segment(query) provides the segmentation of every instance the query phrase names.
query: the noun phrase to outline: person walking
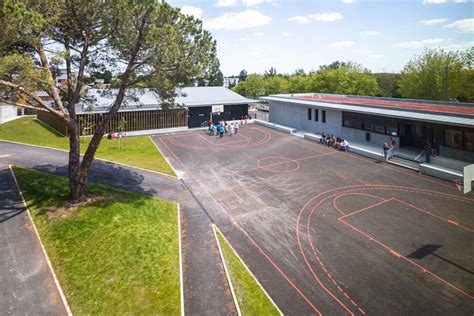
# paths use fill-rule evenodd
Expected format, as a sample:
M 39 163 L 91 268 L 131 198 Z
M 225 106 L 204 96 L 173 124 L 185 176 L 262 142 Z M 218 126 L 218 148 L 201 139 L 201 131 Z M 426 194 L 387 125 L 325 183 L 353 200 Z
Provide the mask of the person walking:
M 385 142 L 383 145 L 383 156 L 385 161 L 389 160 L 388 159 L 388 152 L 390 148 L 388 144 Z
M 424 147 L 425 157 L 425 161 L 426 163 L 430 163 L 432 154 L 432 149 L 431 144 L 429 140 L 427 140 Z
M 240 123 L 236 122 L 235 128 L 235 132 L 237 135 L 239 128 L 239 124 Z

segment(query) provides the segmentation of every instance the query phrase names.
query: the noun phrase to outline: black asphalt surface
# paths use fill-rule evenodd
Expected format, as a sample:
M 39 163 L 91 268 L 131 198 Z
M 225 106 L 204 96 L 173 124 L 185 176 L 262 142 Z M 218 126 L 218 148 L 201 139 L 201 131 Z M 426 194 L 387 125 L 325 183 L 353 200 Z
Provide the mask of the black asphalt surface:
M 111 185 L 126 190 L 176 201 L 180 203 L 181 213 L 183 265 L 185 314 L 190 315 L 232 315 L 236 312 L 212 230 L 211 221 L 191 193 L 180 180 L 133 168 L 96 160 L 91 170 L 89 181 Z M 60 151 L 49 149 L 16 144 L 0 141 L 0 167 L 5 167 L 11 164 L 64 176 L 67 175 L 67 153 Z M 4 283 L 0 283 L 2 291 Z M 2 204 L 4 199 L 0 197 Z
M 472 315 L 474 308 L 474 206 L 474 194 L 461 195 L 452 183 L 421 175 L 412 171 L 332 149 L 310 141 L 252 124 L 242 126 L 238 134 L 220 139 L 206 135 L 203 130 L 152 137 L 184 180 L 283 312 L 290 315 L 326 314 L 332 315 L 359 314 L 388 315 Z
M 12 175 L 7 166 L 0 164 L 0 296 L 0 315 L 66 315 L 67 313 L 40 245 L 31 222 L 23 204 Z

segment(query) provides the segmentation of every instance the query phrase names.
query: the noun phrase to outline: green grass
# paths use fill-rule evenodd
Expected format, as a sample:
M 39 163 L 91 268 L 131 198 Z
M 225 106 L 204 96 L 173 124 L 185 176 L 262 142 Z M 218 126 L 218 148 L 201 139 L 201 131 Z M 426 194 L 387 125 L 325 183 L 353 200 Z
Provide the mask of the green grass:
M 245 267 L 242 262 L 220 232 L 218 229 L 217 232 L 218 240 L 221 247 L 226 264 L 234 289 L 242 315 L 281 315 L 277 309 L 272 303 L 265 293 L 260 287 L 253 276 Z
M 156 148 L 152 141 L 147 137 L 131 137 L 124 140 L 112 139 L 114 140 L 103 139 L 96 153 L 96 157 L 110 160 L 116 162 L 122 163 L 163 173 L 170 175 L 176 176 L 174 172 L 162 155 Z M 26 117 L 5 123 L 0 126 L 0 139 L 36 145 L 52 147 L 58 149 L 69 150 L 69 140 L 53 130 L 40 123 L 37 119 L 30 117 Z M 84 153 L 87 147 L 90 138 L 81 138 L 81 152 Z
M 146 315 L 155 314 L 176 315 L 180 314 L 180 285 L 177 204 L 92 183 L 88 184 L 88 194 L 92 199 L 74 208 L 67 207 L 68 187 L 67 178 L 55 176 L 40 172 L 15 167 L 14 171 L 33 219 L 59 279 L 73 313 L 78 315 L 85 314 L 135 314 Z

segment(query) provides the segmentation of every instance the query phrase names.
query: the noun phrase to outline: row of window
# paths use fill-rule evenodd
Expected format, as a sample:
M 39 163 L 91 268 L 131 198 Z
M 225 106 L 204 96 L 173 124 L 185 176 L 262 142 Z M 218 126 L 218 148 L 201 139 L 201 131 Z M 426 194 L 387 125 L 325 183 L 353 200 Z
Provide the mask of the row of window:
M 382 134 L 386 134 L 394 136 L 398 136 L 398 125 L 396 121 L 392 119 L 379 117 L 375 117 L 353 113 L 343 112 L 343 126 Z
M 321 121 L 322 123 L 326 123 L 326 110 L 321 110 Z M 314 109 L 314 120 L 315 122 L 319 121 L 319 111 L 318 109 Z M 312 116 L 313 110 L 312 108 L 308 108 L 308 120 L 312 120 Z

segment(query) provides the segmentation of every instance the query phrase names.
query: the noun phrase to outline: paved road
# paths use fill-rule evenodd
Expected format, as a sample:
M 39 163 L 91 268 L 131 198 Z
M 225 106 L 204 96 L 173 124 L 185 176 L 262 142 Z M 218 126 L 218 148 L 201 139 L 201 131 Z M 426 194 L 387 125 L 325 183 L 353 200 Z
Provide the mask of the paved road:
M 107 162 L 95 161 L 90 173 L 90 181 L 111 185 L 115 187 L 143 194 L 152 195 L 171 200 L 178 200 L 181 206 L 182 214 L 182 231 L 185 313 L 189 315 L 231 315 L 236 313 L 221 261 L 219 257 L 211 226 L 211 222 L 190 190 L 179 180 L 144 171 Z M 67 175 L 67 153 L 55 150 L 37 147 L 16 144 L 0 141 L 0 168 L 11 164 L 34 169 L 59 175 Z M 2 295 L 0 302 L 4 299 Z
M 0 283 L 0 315 L 26 315 L 30 314 L 41 315 L 65 315 L 66 311 L 52 276 L 28 215 L 24 207 L 9 169 L 3 165 L 0 169 Z

